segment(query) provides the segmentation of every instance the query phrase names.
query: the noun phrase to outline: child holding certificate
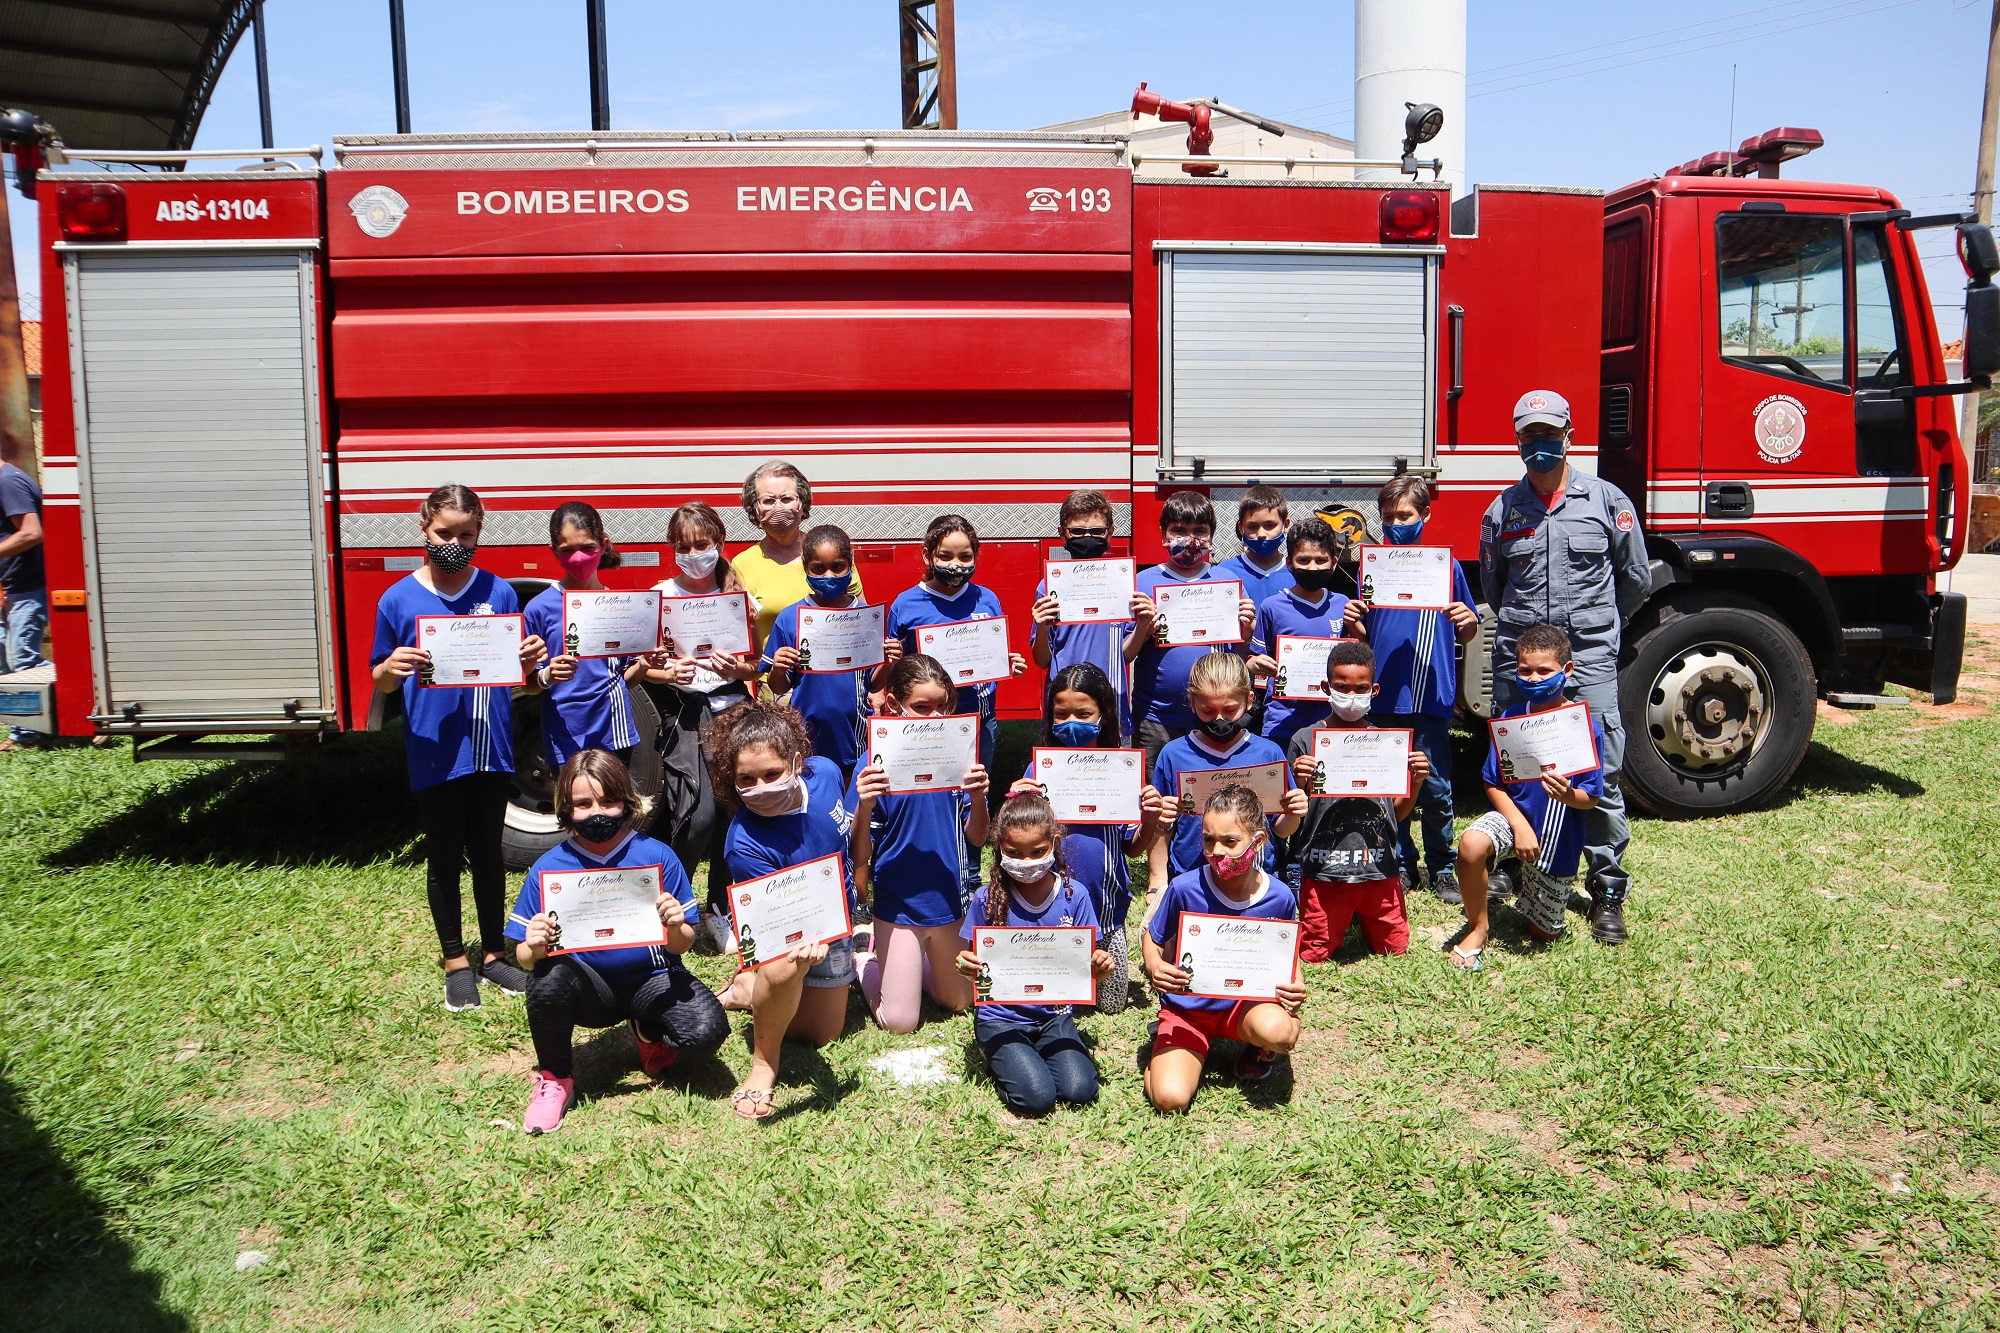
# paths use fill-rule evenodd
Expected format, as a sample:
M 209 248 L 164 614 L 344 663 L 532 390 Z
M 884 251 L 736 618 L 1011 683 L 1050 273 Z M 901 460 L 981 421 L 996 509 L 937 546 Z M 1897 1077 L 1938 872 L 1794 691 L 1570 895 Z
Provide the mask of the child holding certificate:
M 680 958 L 693 941 L 697 912 L 691 883 L 666 845 L 636 832 L 651 804 L 636 793 L 626 764 L 602 749 L 587 749 L 565 761 L 556 784 L 557 817 L 571 836 L 539 858 L 524 880 L 506 930 L 520 965 L 532 973 L 525 1002 L 538 1063 L 522 1128 L 535 1136 L 557 1129 L 575 1098 L 571 1041 L 576 1027 L 606 1028 L 623 1018 L 629 1025 L 645 1073 L 664 1078 L 684 1056 L 714 1052 L 730 1032 L 727 1018 L 712 992 L 687 970 Z M 625 947 L 588 947 L 589 937 L 577 934 L 573 913 L 548 909 L 546 886 L 582 872 L 623 872 L 639 877 L 641 892 L 658 876 L 652 906 L 659 923 L 659 942 Z M 565 938 L 559 916 L 571 919 L 570 936 Z
M 1050 593 L 1046 576 L 1037 586 L 1033 608 L 1032 653 L 1035 663 L 1053 676 L 1072 666 L 1086 664 L 1096 667 L 1112 685 L 1118 707 L 1109 715 L 1115 745 L 1132 731 L 1129 691 L 1129 665 L 1124 646 L 1134 623 L 1129 619 L 1114 622 L 1060 623 L 1060 600 Z M 1107 556 L 1115 525 L 1112 503 L 1100 491 L 1083 488 L 1066 497 L 1059 512 L 1060 551 L 1070 560 L 1101 560 Z
M 1468 929 L 1450 954 L 1454 966 L 1477 971 L 1489 933 L 1488 892 L 1490 874 L 1501 862 L 1519 858 L 1518 901 L 1538 938 L 1553 939 L 1558 933 L 1585 840 L 1584 812 L 1594 807 L 1604 791 L 1602 766 L 1563 776 L 1548 768 L 1540 776 L 1503 774 L 1497 745 L 1489 753 L 1482 775 L 1491 809 L 1467 828 L 1459 840 L 1458 871 Z M 1517 641 L 1517 686 L 1522 702 L 1500 713 L 1500 720 L 1563 708 L 1572 661 L 1568 636 L 1545 622 L 1526 628 Z M 1604 736 L 1594 716 L 1589 723 L 1597 753 L 1602 754 Z
M 1444 903 L 1460 902 L 1452 842 L 1454 807 L 1449 730 L 1458 700 L 1457 650 L 1477 635 L 1479 623 L 1471 587 L 1461 566 L 1451 561 L 1452 603 L 1443 610 L 1379 607 L 1357 598 L 1345 606 L 1349 636 L 1365 636 L 1376 651 L 1378 694 L 1375 716 L 1377 725 L 1412 730 L 1414 745 L 1429 759 L 1430 769 L 1418 802 L 1424 860 L 1433 893 Z M 1419 546 L 1432 503 L 1432 484 L 1416 474 L 1404 473 L 1383 485 L 1378 499 L 1383 538 L 1391 546 Z M 1400 863 L 1406 888 L 1415 888 L 1419 857 L 1407 815 L 1400 830 Z
M 1165 745 L 1152 772 L 1152 787 L 1181 803 L 1168 841 L 1151 846 L 1149 893 L 1165 889 L 1173 877 L 1186 874 L 1200 865 L 1202 854 L 1202 819 L 1197 805 L 1190 809 L 1191 794 L 1183 791 L 1185 775 L 1199 775 L 1218 770 L 1276 768 L 1274 787 L 1282 793 L 1282 808 L 1271 811 L 1268 836 L 1259 840 L 1260 854 L 1267 870 L 1276 866 L 1272 842 L 1290 836 L 1307 810 L 1306 792 L 1292 786 L 1284 751 L 1272 742 L 1248 732 L 1246 720 L 1253 690 L 1245 659 L 1225 651 L 1213 651 L 1200 658 L 1189 673 L 1186 704 L 1198 723 L 1192 732 Z
M 846 858 L 853 816 L 835 763 L 812 755 L 804 721 L 795 710 L 769 699 L 739 705 L 717 719 L 709 737 L 714 788 L 735 812 L 725 836 L 724 853 L 731 881 L 739 884 L 834 855 Z M 849 987 L 855 977 L 854 949 L 848 939 L 806 946 L 752 970 L 747 963 L 723 994 L 724 1004 L 751 1010 L 753 1043 L 751 1072 L 732 1102 L 736 1115 L 755 1121 L 771 1116 L 781 1048 L 787 1036 L 818 1047 L 838 1038 L 844 1025 Z M 843 874 L 851 912 L 855 892 L 851 869 L 843 859 Z
M 773 695 L 791 694 L 790 703 L 805 719 L 814 754 L 834 761 L 841 769 L 843 782 L 850 780 L 863 751 L 863 727 L 869 690 L 880 688 L 889 664 L 902 655 L 901 641 L 891 636 L 882 641 L 882 664 L 867 669 L 846 671 L 811 670 L 800 649 L 800 608 L 847 609 L 861 604 L 852 587 L 854 557 L 850 537 L 838 526 L 822 525 L 805 534 L 802 559 L 811 596 L 778 612 L 766 641 L 761 664 Z
M 954 968 L 962 920 L 960 886 L 968 875 L 977 880 L 980 854 L 989 829 L 986 768 L 977 762 L 966 772 L 960 789 L 892 793 L 887 768 L 878 760 L 858 772 L 848 796 L 853 810 L 852 861 L 873 899 L 874 947 L 862 970 L 862 989 L 879 1025 L 889 1032 L 908 1033 L 918 1028 L 923 993 L 951 1012 L 961 1012 L 973 1002 L 973 984 Z M 938 717 L 951 715 L 956 693 L 949 674 L 939 662 L 923 654 L 905 653 L 887 673 L 882 716 Z
M 505 873 L 500 843 L 513 772 L 510 686 L 432 687 L 432 654 L 419 644 L 418 617 L 481 617 L 519 614 L 519 601 L 508 583 L 473 565 L 484 518 L 483 503 L 464 485 L 437 487 L 424 501 L 418 514 L 426 558 L 423 566 L 392 585 L 380 600 L 370 661 L 377 693 L 402 695 L 409 777 L 422 821 L 428 904 L 440 944 L 446 1008 L 455 1012 L 479 1006 L 480 980 L 517 994 L 526 989 L 527 977 L 505 959 Z M 480 963 L 475 971 L 462 936 L 461 871 L 469 864 L 480 935 Z M 534 669 L 547 654 L 544 639 L 524 632 L 518 650 L 528 693 L 540 688 Z
M 598 572 L 619 568 L 621 557 L 607 535 L 599 512 L 589 504 L 572 500 L 557 507 L 550 516 L 550 545 L 563 577 L 531 600 L 524 612 L 527 630 L 562 650 L 540 670 L 545 692 L 540 711 L 545 751 L 551 767 L 560 767 L 569 757 L 588 749 L 607 750 L 627 763 L 639 739 L 627 682 L 650 666 L 663 669 L 669 663 L 664 654 L 637 653 L 617 658 L 579 656 L 564 643 L 565 591 L 604 591 Z
M 991 882 L 976 893 L 959 933 L 958 972 L 969 980 L 977 978 L 981 967 L 974 940 L 981 928 L 1091 929 L 1090 973 L 1100 987 L 1113 974 L 1114 958 L 1097 944 L 1101 933 L 1090 893 L 1064 873 L 1059 849 L 1064 831 L 1046 799 L 1032 792 L 1011 796 L 998 815 L 993 828 L 996 863 Z M 1075 1028 L 1071 1004 L 994 1003 L 980 1005 L 974 1016 L 974 1036 L 1005 1106 L 1016 1115 L 1032 1117 L 1048 1114 L 1056 1104 L 1087 1105 L 1098 1097 L 1098 1073 Z
M 1398 821 L 1407 819 L 1429 766 L 1423 751 L 1412 745 L 1408 755 L 1409 794 L 1400 798 L 1381 796 L 1323 796 L 1309 800 L 1307 814 L 1289 842 L 1287 861 L 1300 869 L 1300 956 L 1303 963 L 1325 963 L 1344 940 L 1350 923 L 1358 914 L 1371 951 L 1401 955 L 1407 951 L 1409 932 L 1398 851 Z M 1331 715 L 1324 728 L 1333 731 L 1372 731 L 1368 716 L 1376 695 L 1375 655 L 1365 642 L 1347 641 L 1335 645 L 1328 658 L 1326 679 Z M 1313 728 L 1294 736 L 1287 750 L 1299 785 L 1312 792 L 1320 781 Z
M 1331 590 L 1337 573 L 1338 544 L 1330 524 L 1315 514 L 1294 525 L 1285 536 L 1292 586 L 1261 600 L 1250 643 L 1252 675 L 1270 681 L 1261 735 L 1284 747 L 1302 730 L 1322 725 L 1329 713 L 1326 703 L 1302 697 L 1317 690 L 1320 679 L 1298 679 L 1298 669 L 1290 662 L 1279 663 L 1280 637 L 1319 640 L 1345 638 L 1345 612 L 1349 598 Z
M 1172 962 L 1186 912 L 1224 918 L 1287 921 L 1296 917 L 1297 902 L 1287 886 L 1260 866 L 1268 833 L 1259 798 L 1245 786 L 1228 785 L 1210 794 L 1201 816 L 1203 863 L 1173 880 L 1141 940 L 1147 977 L 1162 999 L 1157 1029 L 1145 1075 L 1146 1096 L 1158 1111 L 1183 1112 L 1195 1097 L 1212 1040 L 1220 1038 L 1246 1043 L 1235 1070 L 1237 1078 L 1255 1082 L 1271 1075 L 1278 1057 L 1293 1050 L 1300 1036 L 1299 1014 L 1306 996 L 1295 961 L 1274 988 L 1276 998 L 1261 1000 L 1217 998 L 1191 993 L 1206 989 L 1186 966 Z
M 1102 1013 L 1122 1012 L 1129 1001 L 1129 949 L 1126 933 L 1132 897 L 1128 857 L 1146 855 L 1174 816 L 1173 802 L 1148 782 L 1139 794 L 1146 817 L 1138 824 L 1079 824 L 1064 827 L 1061 849 L 1066 883 L 1076 884 L 1090 894 L 1113 964 L 1109 981 L 1099 988 L 1097 1008 Z M 1053 675 L 1046 703 L 1041 745 L 1045 747 L 1117 749 L 1120 739 L 1112 725 L 1117 697 L 1110 681 L 1096 666 L 1083 662 L 1063 668 Z M 1009 806 L 1019 793 L 1041 793 L 1031 753 L 1029 771 L 1009 789 Z

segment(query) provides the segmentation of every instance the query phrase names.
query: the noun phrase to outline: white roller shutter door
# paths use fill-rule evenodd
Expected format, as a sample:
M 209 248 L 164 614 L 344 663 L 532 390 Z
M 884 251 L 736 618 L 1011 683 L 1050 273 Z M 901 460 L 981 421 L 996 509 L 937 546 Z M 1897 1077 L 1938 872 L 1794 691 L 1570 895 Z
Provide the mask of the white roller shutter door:
M 1199 458 L 1205 476 L 1272 478 L 1313 474 L 1326 478 L 1387 476 L 1400 458 L 1413 468 L 1429 464 L 1432 378 L 1430 260 L 1419 253 L 1163 252 L 1163 470 L 1186 477 Z
M 335 707 L 325 581 L 313 272 L 310 252 L 108 251 L 65 254 L 78 413 L 77 428 L 98 715 L 118 727 L 171 730 L 313 727 Z

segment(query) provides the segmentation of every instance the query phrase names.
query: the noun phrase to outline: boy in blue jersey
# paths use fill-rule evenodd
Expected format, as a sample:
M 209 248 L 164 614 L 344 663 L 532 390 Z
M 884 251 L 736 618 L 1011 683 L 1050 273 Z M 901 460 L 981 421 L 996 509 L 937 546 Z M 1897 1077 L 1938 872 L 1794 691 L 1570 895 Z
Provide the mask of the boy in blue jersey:
M 1235 528 L 1241 547 L 1239 553 L 1220 563 L 1220 577 L 1238 579 L 1243 585 L 1245 597 L 1260 606 L 1293 586 L 1294 580 L 1286 558 L 1286 541 L 1290 525 L 1288 502 L 1282 491 L 1262 484 L 1249 487 L 1239 501 Z
M 1371 719 L 1375 727 L 1411 729 L 1415 747 L 1427 757 L 1430 767 L 1418 800 L 1425 863 L 1433 892 L 1443 902 L 1457 904 L 1462 900 L 1451 845 L 1454 811 L 1449 730 L 1458 699 L 1457 647 L 1476 637 L 1479 624 L 1471 588 L 1461 566 L 1453 564 L 1453 603 L 1444 610 L 1377 608 L 1358 598 L 1345 606 L 1349 636 L 1366 636 L 1377 657 L 1378 707 Z M 1419 545 L 1431 507 L 1432 491 L 1428 481 L 1408 472 L 1391 479 L 1379 492 L 1379 509 L 1383 535 L 1389 545 Z M 1416 888 L 1418 859 L 1409 816 L 1400 826 L 1400 866 L 1406 892 Z
M 1046 577 L 1037 584 L 1033 608 L 1031 649 L 1034 662 L 1045 671 L 1050 682 L 1067 667 L 1083 664 L 1094 666 L 1111 682 L 1117 703 L 1115 724 L 1119 738 L 1132 734 L 1133 721 L 1129 695 L 1129 663 L 1124 646 L 1135 622 L 1060 624 L 1058 599 L 1048 593 Z M 1106 558 L 1115 526 L 1112 504 L 1100 491 L 1086 489 L 1075 491 L 1064 501 L 1059 514 L 1060 549 L 1069 559 L 1094 560 Z
M 1564 927 L 1562 915 L 1585 842 L 1585 813 L 1597 805 L 1605 786 L 1602 766 L 1564 777 L 1549 769 L 1537 778 L 1503 782 L 1497 749 L 1490 749 L 1482 774 L 1491 810 L 1470 825 L 1459 840 L 1458 871 L 1468 929 L 1451 952 L 1454 966 L 1477 971 L 1489 932 L 1487 889 L 1491 871 L 1502 862 L 1519 858 L 1517 904 L 1529 919 L 1531 932 L 1543 940 L 1553 939 Z M 1564 692 L 1573 662 L 1569 639 L 1560 629 L 1543 622 L 1524 629 L 1517 642 L 1516 685 L 1521 701 L 1499 715 L 1504 719 L 1568 706 Z M 1590 724 L 1598 754 L 1603 754 L 1603 731 L 1594 716 Z
M 1317 685 L 1318 700 L 1279 697 L 1284 693 L 1300 694 L 1283 679 L 1276 658 L 1279 637 L 1326 639 L 1354 637 L 1346 628 L 1347 595 L 1331 591 L 1338 573 L 1339 542 L 1326 520 L 1314 515 L 1303 520 L 1287 534 L 1288 567 L 1293 586 L 1261 602 L 1250 642 L 1252 674 L 1269 680 L 1260 733 L 1282 748 L 1301 730 L 1323 724 L 1329 715 L 1323 680 L 1296 683 Z

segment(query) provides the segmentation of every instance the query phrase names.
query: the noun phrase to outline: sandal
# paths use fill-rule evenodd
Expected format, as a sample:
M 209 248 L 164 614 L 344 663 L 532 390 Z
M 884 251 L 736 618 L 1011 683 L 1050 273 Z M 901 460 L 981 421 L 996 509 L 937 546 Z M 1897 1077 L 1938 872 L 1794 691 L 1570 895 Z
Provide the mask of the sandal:
M 1454 966 L 1461 970 L 1475 972 L 1480 970 L 1483 960 L 1483 947 L 1467 951 L 1455 945 L 1450 951 Z
M 774 1089 L 754 1089 L 745 1087 L 737 1091 L 732 1098 L 732 1109 L 736 1115 L 745 1120 L 760 1121 L 769 1117 L 773 1112 Z M 747 1111 L 743 1108 L 746 1102 L 750 1105 Z

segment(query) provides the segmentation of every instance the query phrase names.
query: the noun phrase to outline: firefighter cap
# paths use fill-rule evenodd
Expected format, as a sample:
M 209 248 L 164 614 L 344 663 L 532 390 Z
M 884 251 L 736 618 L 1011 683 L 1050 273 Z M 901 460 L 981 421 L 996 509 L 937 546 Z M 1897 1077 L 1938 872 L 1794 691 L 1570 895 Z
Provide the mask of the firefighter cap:
M 1542 424 L 1553 426 L 1559 429 L 1567 429 L 1571 423 L 1570 406 L 1564 397 L 1552 390 L 1535 389 L 1525 393 L 1515 404 L 1513 416 L 1514 429 L 1518 432 L 1528 426 Z

